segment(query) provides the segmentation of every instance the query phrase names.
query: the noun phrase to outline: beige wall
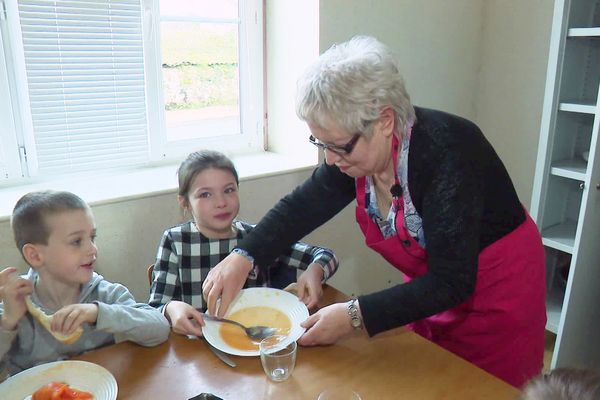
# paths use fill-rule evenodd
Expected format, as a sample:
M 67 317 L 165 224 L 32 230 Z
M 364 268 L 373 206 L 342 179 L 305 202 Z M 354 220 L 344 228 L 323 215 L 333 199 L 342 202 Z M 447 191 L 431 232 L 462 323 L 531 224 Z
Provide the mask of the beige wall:
M 553 0 L 486 0 L 484 9 L 483 42 L 481 60 L 481 70 L 476 98 L 476 120 L 503 160 L 513 181 L 522 202 L 529 208 L 531 199 L 542 111 L 553 8 Z
M 335 42 L 345 40 L 356 34 L 370 34 L 389 44 L 399 55 L 402 69 L 414 102 L 419 105 L 443 109 L 476 120 L 493 143 L 509 169 L 522 200 L 527 204 L 530 200 L 540 118 L 552 8 L 552 0 L 321 0 L 320 5 L 320 48 L 325 49 Z M 119 281 L 129 286 L 140 301 L 147 298 L 146 266 L 153 262 L 160 235 L 165 228 L 180 221 L 174 192 L 93 206 L 99 230 L 98 244 L 101 252 L 97 270 L 111 280 Z M 350 206 L 328 224 L 309 236 L 308 241 L 325 244 L 337 252 L 342 262 L 341 269 L 331 282 L 346 293 L 366 293 L 400 282 L 400 275 L 379 257 L 365 247 L 353 219 L 353 210 Z M 241 217 L 255 223 L 273 203 L 305 178 L 310 172 L 304 171 L 245 181 L 241 185 L 242 208 Z M 8 221 L 0 221 L 0 262 L 2 266 L 11 265 L 25 267 L 13 244 Z
M 356 34 L 372 35 L 387 44 L 397 53 L 406 84 L 414 104 L 426 107 L 442 109 L 471 119 L 480 126 L 503 160 L 512 178 L 522 202 L 529 206 L 537 151 L 553 6 L 553 0 L 378 0 L 366 1 L 322 0 L 320 4 L 321 22 L 320 44 L 323 51 L 335 42 L 344 41 Z
M 364 1 L 322 0 L 320 4 L 321 21 L 320 28 L 320 43 L 323 51 L 334 43 L 344 41 L 355 35 L 372 35 L 386 44 L 396 53 L 405 82 L 414 104 L 426 107 L 442 109 L 471 118 L 475 117 L 475 100 L 474 95 L 477 89 L 481 52 L 483 4 L 482 0 L 382 0 Z

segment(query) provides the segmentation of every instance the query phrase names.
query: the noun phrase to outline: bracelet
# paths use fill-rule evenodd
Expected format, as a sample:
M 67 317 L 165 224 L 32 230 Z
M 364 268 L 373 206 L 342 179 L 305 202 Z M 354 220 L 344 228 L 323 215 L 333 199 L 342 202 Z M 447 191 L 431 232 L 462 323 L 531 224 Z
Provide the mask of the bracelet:
M 240 255 L 247 259 L 252 265 L 254 268 L 254 259 L 246 250 L 239 248 L 234 248 L 231 253 L 235 253 Z

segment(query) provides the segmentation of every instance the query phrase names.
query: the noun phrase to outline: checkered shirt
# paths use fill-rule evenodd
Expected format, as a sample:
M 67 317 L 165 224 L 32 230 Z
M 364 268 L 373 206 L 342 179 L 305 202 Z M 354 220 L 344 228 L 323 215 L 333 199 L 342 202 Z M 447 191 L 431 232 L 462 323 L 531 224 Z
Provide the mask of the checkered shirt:
M 149 304 L 162 310 L 170 300 L 178 300 L 189 304 L 198 309 L 206 310 L 206 305 L 202 295 L 202 285 L 210 269 L 220 262 L 236 247 L 238 242 L 253 229 L 253 225 L 235 220 L 233 224 L 237 233 L 234 238 L 222 239 L 209 239 L 198 231 L 192 220 L 164 231 L 158 250 L 150 291 Z M 250 274 L 244 287 L 263 286 L 282 288 L 295 279 L 298 268 L 305 271 L 311 263 L 318 263 L 324 270 L 324 282 L 336 272 L 339 263 L 333 251 L 326 248 L 309 245 L 298 241 L 266 268 L 256 267 Z

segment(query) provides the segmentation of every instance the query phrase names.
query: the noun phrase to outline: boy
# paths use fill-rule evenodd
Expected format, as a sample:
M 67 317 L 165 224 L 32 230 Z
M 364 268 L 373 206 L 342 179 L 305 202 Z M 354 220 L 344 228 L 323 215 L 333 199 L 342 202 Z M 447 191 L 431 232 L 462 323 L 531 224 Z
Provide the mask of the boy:
M 25 260 L 31 267 L 26 275 L 17 278 L 14 268 L 8 268 L 0 273 L 0 336 L 0 350 L 1 364 L 11 375 L 36 365 L 67 358 L 102 346 L 127 340 L 146 346 L 155 346 L 167 340 L 170 330 L 168 322 L 160 312 L 146 304 L 137 303 L 127 288 L 120 284 L 108 282 L 94 271 L 97 254 L 95 222 L 90 208 L 80 197 L 68 192 L 43 191 L 30 193 L 22 197 L 14 208 L 11 222 L 16 244 Z M 83 327 L 83 335 L 71 345 L 61 342 L 27 312 L 26 295 L 47 314 L 52 314 L 51 330 L 62 335 L 69 335 Z

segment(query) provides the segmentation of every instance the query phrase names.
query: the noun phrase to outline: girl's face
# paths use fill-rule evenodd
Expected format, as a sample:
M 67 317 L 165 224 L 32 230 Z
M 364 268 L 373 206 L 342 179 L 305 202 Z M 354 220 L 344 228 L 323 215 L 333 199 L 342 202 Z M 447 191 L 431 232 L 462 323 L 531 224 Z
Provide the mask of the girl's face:
M 219 239 L 232 237 L 234 233 L 232 229 L 232 222 L 239 212 L 239 205 L 238 187 L 234 176 L 229 170 L 210 168 L 199 173 L 194 177 L 186 197 L 178 196 L 179 203 L 184 210 L 190 210 L 198 230 L 208 238 Z

